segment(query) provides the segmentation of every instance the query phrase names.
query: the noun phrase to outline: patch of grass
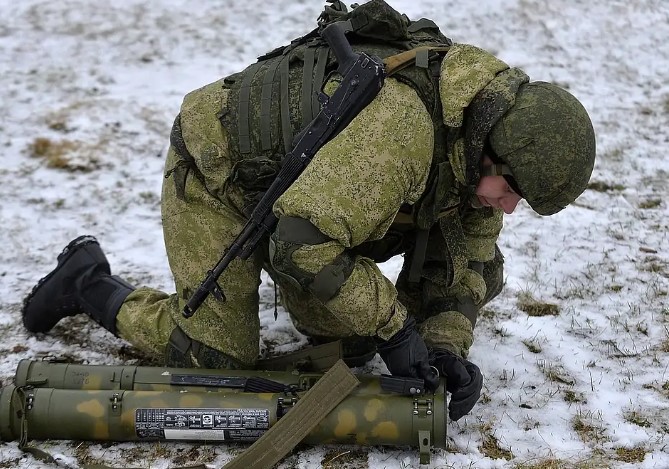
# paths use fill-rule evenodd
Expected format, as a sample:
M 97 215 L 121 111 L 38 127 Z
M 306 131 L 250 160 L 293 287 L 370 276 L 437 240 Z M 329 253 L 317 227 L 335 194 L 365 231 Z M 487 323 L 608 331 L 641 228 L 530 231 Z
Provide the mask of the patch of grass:
M 159 196 L 153 192 L 149 191 L 143 191 L 138 194 L 140 198 L 144 202 L 150 204 L 159 203 Z
M 636 331 L 644 335 L 648 336 L 648 325 L 644 322 L 640 322 L 636 324 Z
M 69 166 L 70 161 L 67 155 L 77 148 L 77 146 L 74 142 L 67 140 L 56 142 L 44 137 L 38 137 L 33 140 L 28 149 L 31 156 L 37 158 L 44 158 L 48 167 L 63 169 Z
M 664 261 L 658 258 L 653 256 L 645 259 L 643 264 L 642 270 L 652 273 L 661 275 L 665 277 L 669 277 L 669 269 L 668 264 Z
M 54 119 L 50 120 L 47 124 L 49 129 L 60 132 L 66 133 L 71 131 L 72 130 L 63 119 Z
M 569 403 L 578 403 L 580 404 L 587 403 L 587 399 L 581 393 L 577 393 L 572 390 L 565 390 L 564 394 L 563 395 L 564 400 Z
M 501 447 L 498 440 L 492 432 L 492 423 L 485 423 L 480 426 L 481 435 L 483 440 L 479 448 L 479 449 L 484 455 L 493 459 L 500 459 L 511 460 L 514 456 L 512 452 Z
M 569 467 L 566 462 L 551 458 L 543 460 L 534 462 L 520 463 L 513 465 L 514 469 L 565 469 Z
M 599 192 L 623 191 L 625 188 L 622 184 L 617 184 L 611 185 L 607 183 L 599 181 L 593 181 L 588 184 L 587 189 L 593 190 Z
M 575 385 L 575 380 L 569 376 L 567 372 L 562 366 L 558 364 L 548 363 L 542 360 L 538 362 L 538 364 L 541 370 L 548 380 L 564 384 L 571 385 Z
M 99 162 L 95 155 L 98 150 L 98 146 L 83 145 L 83 143 L 64 139 L 56 141 L 43 137 L 37 137 L 29 144 L 27 149 L 28 153 L 31 157 L 44 159 L 48 168 L 60 169 L 72 172 L 80 171 L 83 172 L 89 172 L 99 167 Z
M 642 462 L 645 458 L 647 451 L 644 447 L 626 448 L 620 447 L 615 449 L 616 455 L 616 459 L 623 462 L 630 463 Z
M 621 147 L 617 147 L 610 150 L 603 155 L 604 158 L 607 158 L 613 161 L 622 161 L 624 158 L 626 151 L 626 149 Z
M 623 286 L 621 285 L 615 284 L 609 286 L 609 290 L 616 293 L 620 292 L 623 288 Z
M 90 455 L 90 447 L 94 444 L 91 442 L 73 442 L 70 444 L 74 447 L 73 451 L 73 455 L 82 466 L 95 464 L 100 462 L 98 459 L 94 458 Z
M 533 353 L 537 354 L 542 352 L 542 349 L 540 345 L 537 341 L 533 340 L 525 340 L 521 343 L 523 343 L 531 353 Z
M 669 338 L 666 338 L 660 345 L 660 351 L 667 353 L 669 353 Z
M 326 453 L 321 462 L 321 467 L 325 469 L 351 469 L 366 466 L 368 457 L 366 452 L 358 450 L 333 450 Z
M 517 306 L 519 309 L 525 312 L 530 316 L 536 317 L 545 316 L 555 316 L 559 315 L 559 307 L 555 304 L 541 302 L 537 300 L 528 292 L 521 292 L 518 297 Z
M 658 207 L 662 204 L 662 200 L 660 199 L 649 199 L 649 200 L 641 202 L 639 205 L 640 210 L 641 209 L 653 209 Z
M 642 414 L 639 412 L 630 410 L 623 412 L 623 418 L 627 421 L 635 425 L 646 428 L 651 427 L 650 421 Z
M 479 312 L 479 318 L 483 318 L 490 319 L 494 318 L 496 314 L 495 310 L 491 308 L 482 308 Z
M 211 462 L 216 458 L 216 452 L 206 445 L 195 445 L 187 449 L 183 448 L 177 448 L 176 451 L 177 455 L 172 458 L 170 466 L 178 467 L 189 465 Z
M 595 423 L 596 417 L 591 412 L 583 413 L 579 411 L 572 420 L 572 427 L 579 437 L 584 443 L 594 442 L 595 443 L 600 443 L 607 440 L 605 430 L 600 426 Z M 600 418 L 597 420 L 601 420 L 601 416 Z
M 610 469 L 610 459 L 604 455 L 593 458 L 591 457 L 585 460 L 580 460 L 576 461 L 572 460 L 568 461 L 563 461 L 558 459 L 552 458 L 545 459 L 532 462 L 519 463 L 512 467 L 515 469 Z

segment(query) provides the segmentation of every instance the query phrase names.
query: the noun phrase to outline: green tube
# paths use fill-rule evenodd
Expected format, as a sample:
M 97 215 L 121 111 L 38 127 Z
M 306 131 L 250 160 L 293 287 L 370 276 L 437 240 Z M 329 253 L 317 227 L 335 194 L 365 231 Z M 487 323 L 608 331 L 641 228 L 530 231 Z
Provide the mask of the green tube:
M 272 384 L 277 385 L 283 390 L 282 386 L 292 386 L 301 390 L 308 390 L 323 374 L 315 372 L 242 370 L 127 366 L 93 365 L 81 365 L 24 359 L 20 361 L 15 374 L 14 383 L 17 387 L 27 386 L 42 388 L 93 390 L 132 390 L 208 392 L 224 391 L 229 392 L 278 392 Z M 379 385 L 379 378 L 375 377 L 368 385 L 359 388 L 358 392 L 377 394 L 382 391 Z M 445 392 L 441 388 L 436 392 Z
M 216 392 L 198 392 L 179 390 L 135 390 L 113 389 L 97 390 L 41 388 L 25 385 L 18 387 L 11 385 L 0 390 L 0 439 L 7 441 L 19 440 L 23 427 L 29 439 L 51 439 L 117 441 L 179 440 L 216 441 L 254 441 L 291 409 L 303 393 L 259 393 L 217 388 Z M 312 444 L 335 443 L 370 445 L 401 445 L 446 447 L 446 398 L 444 392 L 416 397 L 381 391 L 378 376 L 361 375 L 361 385 L 339 404 L 303 441 Z M 292 373 L 283 373 L 288 380 Z

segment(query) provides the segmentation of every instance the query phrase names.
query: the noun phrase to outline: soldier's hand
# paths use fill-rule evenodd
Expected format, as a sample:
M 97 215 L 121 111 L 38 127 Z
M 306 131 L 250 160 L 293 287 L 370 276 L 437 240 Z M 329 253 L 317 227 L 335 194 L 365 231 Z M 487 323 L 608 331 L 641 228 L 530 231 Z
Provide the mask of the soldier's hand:
M 430 355 L 430 363 L 445 377 L 447 390 L 451 393 L 451 397 L 449 405 L 449 416 L 452 420 L 456 421 L 471 411 L 474 406 L 480 397 L 483 381 L 483 377 L 477 365 L 445 349 L 433 349 Z
M 439 375 L 430 367 L 428 351 L 424 341 L 415 328 L 415 319 L 409 316 L 401 329 L 387 341 L 380 343 L 377 348 L 378 352 L 392 375 L 397 376 L 420 378 L 424 379 L 426 387 L 431 390 L 435 390 L 439 384 Z

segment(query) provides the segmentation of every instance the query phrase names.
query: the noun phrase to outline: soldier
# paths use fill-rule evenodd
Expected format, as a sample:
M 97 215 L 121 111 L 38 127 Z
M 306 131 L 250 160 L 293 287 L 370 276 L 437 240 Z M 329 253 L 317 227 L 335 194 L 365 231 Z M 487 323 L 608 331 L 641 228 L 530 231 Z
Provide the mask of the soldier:
M 350 19 L 353 47 L 384 58 L 409 50 L 417 51 L 342 132 L 325 144 L 273 208 L 279 224 L 248 260 L 235 259 L 219 280 L 227 300 L 220 302 L 210 296 L 190 320 L 181 315 L 185 302 L 243 227 L 255 203 L 271 183 L 294 137 L 320 110 L 315 91 L 331 93 L 338 84 L 335 59 L 316 31 L 268 54 L 243 71 L 187 94 L 172 129 L 161 202 L 165 243 L 177 293 L 171 295 L 149 288 L 135 288 L 112 274 L 96 238 L 84 235 L 72 241 L 58 257 L 57 267 L 37 284 L 23 304 L 23 323 L 30 332 L 47 332 L 63 317 L 84 312 L 108 330 L 146 352 L 164 357 L 169 366 L 220 368 L 252 368 L 259 354 L 258 284 L 264 268 L 279 287 L 283 303 L 297 328 L 318 343 L 343 338 L 347 355 L 367 358 L 377 350 L 392 374 L 424 378 L 429 388 L 439 383 L 437 373 L 448 378 L 450 418 L 457 420 L 470 411 L 480 396 L 483 378 L 478 367 L 467 359 L 478 311 L 501 291 L 503 258 L 496 245 L 504 213 L 511 214 L 522 198 L 540 215 L 553 215 L 575 200 L 585 189 L 595 162 L 595 136 L 588 114 L 573 95 L 553 84 L 529 81 L 527 75 L 475 46 L 451 43 L 430 20 L 410 21 L 380 0 L 374 0 L 346 13 L 338 1 L 327 7 L 320 23 Z M 405 261 L 395 285 L 383 275 L 376 264 L 403 253 Z M 441 47 L 435 51 L 418 52 L 417 46 Z

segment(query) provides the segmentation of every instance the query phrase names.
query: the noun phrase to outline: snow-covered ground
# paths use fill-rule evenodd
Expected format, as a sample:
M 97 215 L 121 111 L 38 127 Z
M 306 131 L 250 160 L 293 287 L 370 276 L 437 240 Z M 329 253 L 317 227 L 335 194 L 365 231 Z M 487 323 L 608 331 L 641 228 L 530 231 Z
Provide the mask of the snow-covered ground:
M 432 468 L 669 468 L 669 160 L 669 2 L 665 0 L 469 0 L 390 0 L 391 5 L 413 18 L 432 17 L 454 41 L 475 44 L 526 70 L 533 79 L 553 81 L 569 88 L 591 112 L 598 138 L 598 158 L 590 188 L 575 204 L 552 218 L 535 216 L 524 202 L 506 221 L 500 244 L 506 258 L 506 289 L 482 314 L 471 356 L 486 375 L 483 397 L 470 416 L 449 425 L 450 449 L 432 453 Z M 126 344 L 80 316 L 63 321 L 48 335 L 29 335 L 21 326 L 19 305 L 34 283 L 55 265 L 55 257 L 69 240 L 85 232 L 99 237 L 115 272 L 136 284 L 173 290 L 162 239 L 159 209 L 162 157 L 171 123 L 185 93 L 242 67 L 258 55 L 311 29 L 324 3 L 313 0 L 274 2 L 254 0 L 200 1 L 0 0 L 0 146 L 3 155 L 0 170 L 0 381 L 9 383 L 19 360 L 49 354 L 91 364 L 136 363 L 142 359 Z M 203 462 L 218 468 L 241 449 L 224 445 L 168 444 L 105 444 L 49 441 L 37 443 L 72 468 L 93 460 L 120 467 L 162 468 Z M 405 468 L 420 465 L 415 448 L 303 446 L 282 462 L 280 468 L 352 467 Z M 282 310 L 274 322 L 272 287 L 262 283 L 262 339 L 283 352 L 305 344 L 305 338 L 296 333 Z M 49 467 L 19 451 L 15 441 L 0 444 L 0 467 L 38 468 Z M 382 266 L 390 277 L 397 274 L 399 259 Z M 362 371 L 382 371 L 379 358 Z

